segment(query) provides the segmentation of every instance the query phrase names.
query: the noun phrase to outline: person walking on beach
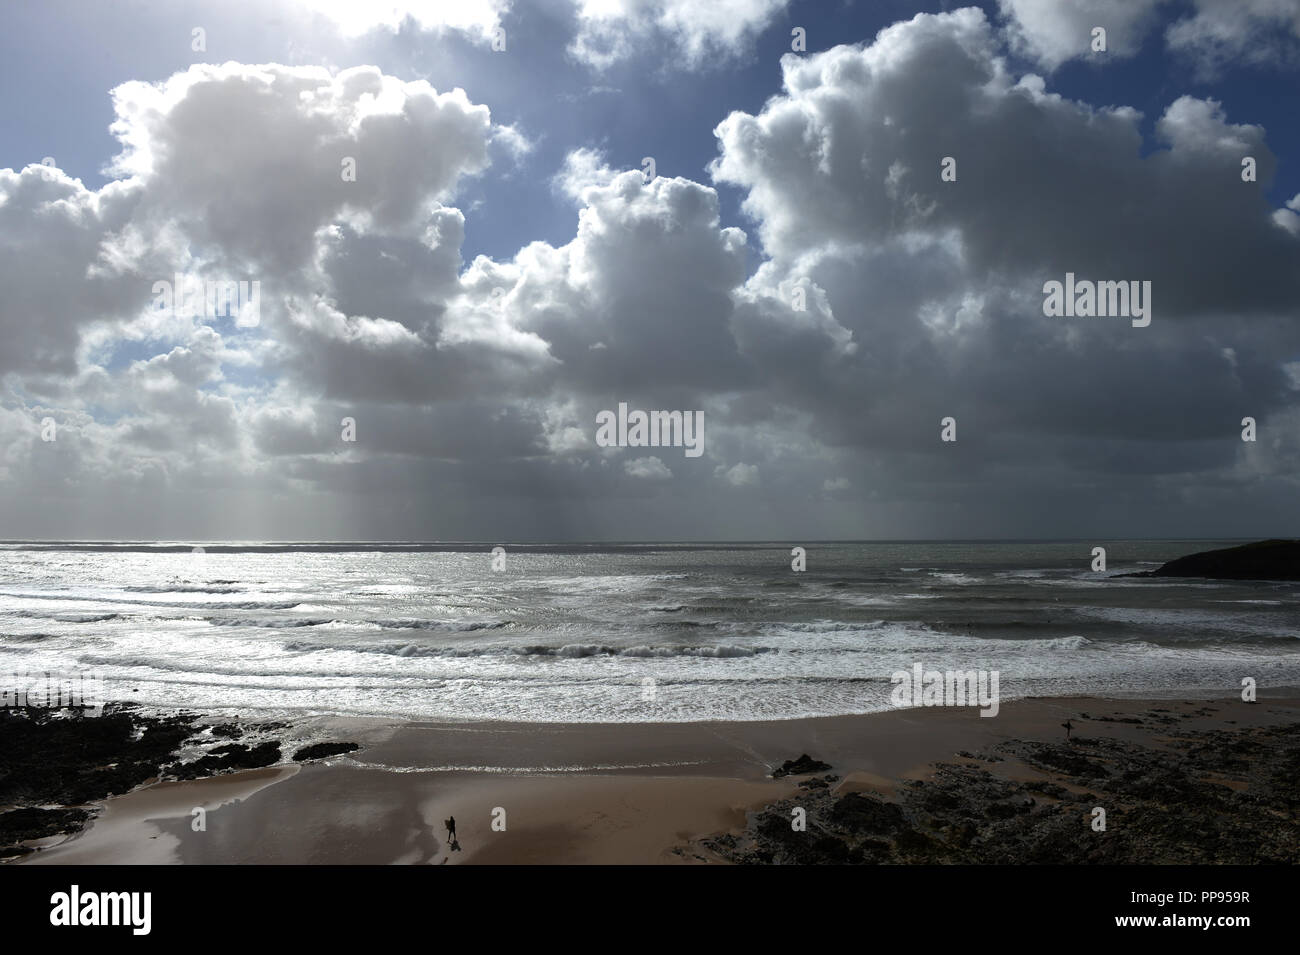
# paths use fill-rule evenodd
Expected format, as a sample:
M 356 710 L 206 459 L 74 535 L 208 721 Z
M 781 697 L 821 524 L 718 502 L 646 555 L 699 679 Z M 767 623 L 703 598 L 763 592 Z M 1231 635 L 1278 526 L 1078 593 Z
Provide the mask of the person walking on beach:
M 453 815 L 446 820 L 445 824 L 448 834 L 447 843 L 452 844 L 456 842 L 456 825 L 454 817 Z
M 1071 731 L 1073 727 L 1071 722 L 1068 718 L 1061 726 L 1066 729 L 1067 740 L 1069 740 Z

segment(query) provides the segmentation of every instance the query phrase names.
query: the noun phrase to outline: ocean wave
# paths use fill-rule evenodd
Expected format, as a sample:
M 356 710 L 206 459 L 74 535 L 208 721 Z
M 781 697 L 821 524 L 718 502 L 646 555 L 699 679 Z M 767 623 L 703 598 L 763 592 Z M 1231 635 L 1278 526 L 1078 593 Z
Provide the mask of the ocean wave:
M 9 611 L 4 615 L 22 618 L 39 619 L 45 619 L 68 623 L 96 623 L 117 619 L 122 615 L 115 613 L 91 614 L 83 614 L 63 612 L 44 612 L 28 610 L 19 610 L 15 611 Z
M 214 626 L 225 627 L 248 627 L 272 629 L 287 628 L 312 627 L 330 624 L 336 622 L 331 618 L 288 618 L 284 617 L 270 618 L 215 617 L 192 618 L 203 620 Z
M 641 658 L 693 657 L 726 659 L 752 657 L 762 653 L 777 652 L 773 647 L 747 647 L 726 644 L 697 646 L 659 646 L 645 645 L 623 648 L 595 643 L 572 643 L 557 647 L 544 645 L 453 647 L 412 644 L 381 644 L 345 647 L 304 641 L 291 641 L 284 645 L 285 650 L 292 652 L 337 652 L 341 651 L 390 655 L 402 657 L 439 657 L 456 658 L 479 657 L 552 657 L 566 659 L 580 659 L 599 656 Z
M 470 632 L 500 629 L 511 626 L 515 621 L 509 620 L 481 621 L 463 623 L 415 618 L 402 618 L 400 619 L 382 619 L 365 621 L 377 625 L 385 629 L 410 629 L 449 632 Z
M 556 650 L 544 648 L 543 655 L 553 655 L 565 658 L 580 658 L 599 655 L 615 655 L 617 651 L 606 646 L 591 644 L 568 644 Z
M 258 601 L 236 602 L 222 602 L 195 604 L 155 604 L 159 606 L 165 606 L 177 609 L 230 610 L 286 610 L 299 608 L 302 602 L 290 600 L 291 601 Z
M 929 630 L 924 624 L 917 623 L 905 624 L 888 624 L 884 620 L 849 622 L 826 619 L 808 621 L 774 622 L 762 625 L 764 629 L 808 633 L 831 633 L 865 631 L 877 631 L 890 626 L 897 626 L 903 629 Z
M 842 594 L 835 597 L 833 601 L 842 605 L 867 607 L 886 606 L 893 606 L 897 601 L 893 596 L 875 596 L 863 594 Z
M 544 578 L 544 582 L 551 587 L 583 591 L 604 591 L 609 589 L 610 585 L 629 585 L 641 587 L 653 587 L 664 581 L 691 580 L 695 575 L 684 573 L 663 572 L 663 573 L 629 574 L 593 574 L 580 576 L 550 577 Z
M 1073 635 L 1065 637 L 1051 638 L 1025 642 L 1032 642 L 1047 647 L 1057 649 L 1082 649 L 1092 644 L 1091 640 L 1081 635 Z
M 979 583 L 980 579 L 966 574 L 953 572 L 931 571 L 929 575 L 934 578 L 948 584 L 957 584 L 962 585 Z
M 736 597 L 727 599 L 726 603 L 698 603 L 689 605 L 685 609 L 699 613 L 711 613 L 726 614 L 735 612 L 737 607 L 754 603 L 762 598 L 754 597 Z
M 692 647 L 641 646 L 624 649 L 618 652 L 618 656 L 635 657 L 666 657 L 689 656 L 717 658 L 729 658 L 752 657 L 759 653 L 770 652 L 770 648 L 753 648 L 722 644 L 714 646 Z
M 1268 637 L 1290 640 L 1300 637 L 1300 630 L 1267 622 L 1259 623 L 1230 612 L 1200 610 L 1192 608 L 1163 609 L 1133 608 L 1083 607 L 1074 610 L 1078 616 L 1138 627 L 1192 631 L 1212 635 L 1219 640 L 1248 637 Z
M 155 601 L 123 598 L 82 595 L 65 592 L 54 594 L 0 592 L 0 597 L 28 600 L 61 601 L 68 603 L 102 603 L 166 608 L 180 610 L 261 609 L 291 609 L 298 606 L 301 601 L 297 600 L 281 601 L 241 601 L 195 602 Z
M 143 593 L 200 593 L 219 594 L 244 592 L 243 588 L 230 586 L 175 585 L 168 586 L 125 586 L 121 588 L 124 592 Z
M 268 629 L 314 627 L 325 629 L 386 630 L 419 630 L 452 633 L 471 632 L 500 629 L 511 625 L 512 621 L 462 622 L 452 622 L 413 618 L 409 619 L 343 620 L 331 617 L 256 617 L 252 618 L 215 616 L 199 618 L 215 626 L 232 627 L 251 627 Z

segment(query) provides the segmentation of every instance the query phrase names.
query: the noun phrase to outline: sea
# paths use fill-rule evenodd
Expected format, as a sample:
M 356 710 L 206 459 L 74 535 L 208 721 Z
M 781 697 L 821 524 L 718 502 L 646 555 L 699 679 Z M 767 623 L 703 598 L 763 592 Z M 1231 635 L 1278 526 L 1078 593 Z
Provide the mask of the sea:
M 913 669 L 998 671 L 1000 698 L 1076 695 L 1130 697 L 1235 696 L 1251 677 L 1262 695 L 1300 686 L 1300 584 L 1122 577 L 1178 557 L 1235 541 L 969 541 L 804 543 L 806 570 L 793 570 L 792 543 L 570 544 L 451 543 L 79 542 L 10 541 L 0 544 L 0 673 L 95 673 L 107 699 L 135 702 L 148 710 L 275 718 L 358 716 L 437 721 L 614 722 L 747 721 L 863 713 L 891 708 L 892 674 Z M 1092 548 L 1106 547 L 1106 571 L 1092 571 Z

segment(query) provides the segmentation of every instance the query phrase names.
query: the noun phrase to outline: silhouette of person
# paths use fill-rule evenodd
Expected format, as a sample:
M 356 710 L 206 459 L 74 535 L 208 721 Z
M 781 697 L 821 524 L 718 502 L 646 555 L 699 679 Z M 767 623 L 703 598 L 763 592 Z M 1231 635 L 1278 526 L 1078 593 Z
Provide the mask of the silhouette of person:
M 1060 724 L 1066 729 L 1067 741 L 1070 737 L 1070 733 L 1073 727 L 1071 721 L 1067 719 L 1064 723 Z
M 456 836 L 456 823 L 453 815 L 446 820 L 445 825 L 448 832 L 447 843 L 453 845 L 453 848 L 458 848 Z

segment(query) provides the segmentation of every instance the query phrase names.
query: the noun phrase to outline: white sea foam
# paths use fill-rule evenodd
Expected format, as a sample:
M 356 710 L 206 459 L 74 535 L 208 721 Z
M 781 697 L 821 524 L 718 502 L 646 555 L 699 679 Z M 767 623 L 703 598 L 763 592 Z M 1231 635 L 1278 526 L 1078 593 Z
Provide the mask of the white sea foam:
M 980 566 L 977 546 L 963 543 L 958 563 L 944 545 L 819 545 L 805 575 L 789 571 L 788 548 L 700 551 L 512 553 L 509 573 L 492 574 L 484 554 L 427 552 L 267 551 L 207 554 L 203 571 L 190 567 L 191 554 L 153 550 L 29 552 L 0 548 L 0 650 L 9 669 L 97 668 L 112 694 L 150 706 L 248 714 L 329 713 L 452 720 L 643 721 L 772 719 L 887 709 L 890 674 L 920 661 L 937 668 L 999 669 L 1003 697 L 1076 693 L 1158 693 L 1191 686 L 1234 687 L 1245 672 L 1277 685 L 1300 685 L 1300 610 L 1287 587 L 1105 577 L 1081 572 L 1078 544 L 1027 546 L 1021 568 L 1011 568 L 1008 545 L 990 546 L 988 565 Z

